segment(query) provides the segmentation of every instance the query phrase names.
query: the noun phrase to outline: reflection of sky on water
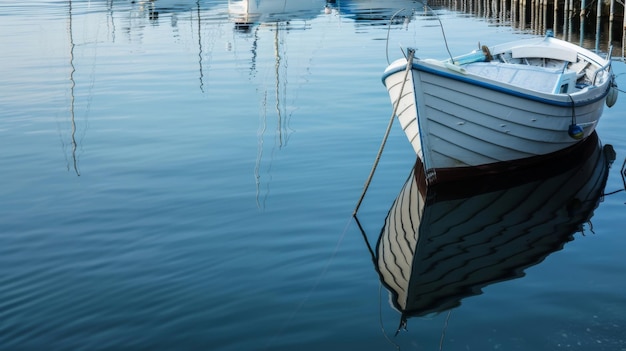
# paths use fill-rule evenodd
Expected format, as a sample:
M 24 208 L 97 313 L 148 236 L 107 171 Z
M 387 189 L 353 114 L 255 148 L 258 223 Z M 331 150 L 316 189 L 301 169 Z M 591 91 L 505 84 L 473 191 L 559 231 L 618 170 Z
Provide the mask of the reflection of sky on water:
M 359 22 L 341 9 L 349 1 L 316 5 L 288 22 L 255 23 L 247 33 L 238 30 L 225 1 L 190 1 L 179 7 L 175 2 L 83 1 L 69 1 L 0 2 L 0 46 L 5 49 L 0 57 L 3 82 L 0 86 L 0 164 L 3 170 L 0 249 L 2 344 L 6 349 L 71 350 L 90 345 L 113 349 L 178 349 L 249 350 L 262 345 L 273 350 L 324 350 L 339 345 L 361 350 L 386 349 L 389 345 L 381 334 L 379 320 L 395 329 L 398 316 L 379 293 L 379 280 L 353 226 L 341 237 L 378 147 L 390 112 L 388 98 L 380 79 L 385 63 L 386 27 Z M 593 233 L 581 238 L 530 270 L 525 278 L 491 286 L 483 296 L 470 299 L 452 314 L 444 348 L 471 349 L 513 348 L 538 349 L 579 336 L 585 350 L 599 351 L 597 340 L 613 347 L 621 337 L 622 316 L 615 312 L 623 308 L 623 239 L 620 231 L 625 199 L 622 192 L 605 198 L 593 217 Z M 376 234 L 411 165 L 413 153 L 400 130 L 394 128 L 360 213 L 367 230 Z M 482 19 L 437 8 L 455 54 L 475 48 L 477 40 L 492 42 L 525 36 L 505 26 L 492 27 Z M 398 46 L 417 45 L 420 55 L 446 58 L 435 21 L 418 13 L 408 24 L 396 23 L 390 31 L 390 58 L 401 55 Z M 443 320 L 435 318 L 411 320 L 408 331 L 395 340 L 405 348 L 437 349 Z M 623 96 L 614 109 L 607 109 L 598 130 L 603 142 L 614 144 L 620 162 L 626 152 L 623 140 Z M 624 185 L 613 168 L 606 187 L 613 192 Z M 77 169 L 73 169 L 73 139 L 76 143 Z

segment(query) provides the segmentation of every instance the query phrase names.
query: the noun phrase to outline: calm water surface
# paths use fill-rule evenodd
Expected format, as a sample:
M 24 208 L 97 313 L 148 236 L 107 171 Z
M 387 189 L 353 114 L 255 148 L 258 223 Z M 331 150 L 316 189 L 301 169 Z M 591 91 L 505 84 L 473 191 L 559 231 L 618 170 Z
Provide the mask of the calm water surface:
M 451 311 L 408 319 L 407 329 L 394 337 L 400 318 L 378 276 L 360 230 L 351 216 L 374 160 L 392 110 L 380 77 L 386 65 L 387 34 L 390 60 L 400 56 L 400 47 L 416 46 L 420 56 L 446 57 L 437 20 L 412 1 L 315 1 L 255 1 L 256 15 L 244 14 L 242 1 L 39 1 L 0 3 L 0 167 L 2 171 L 0 225 L 0 350 L 430 350 L 626 350 L 625 191 L 620 169 L 626 156 L 625 96 L 605 112 L 597 132 L 602 143 L 613 145 L 617 155 L 604 190 L 590 221 L 582 223 L 568 244 L 522 272 L 526 276 L 489 285 Z M 389 210 L 414 164 L 414 153 L 396 124 L 358 216 L 371 244 L 375 244 Z M 477 46 L 530 36 L 505 24 L 437 7 L 452 52 L 459 55 Z M 625 64 L 614 62 L 619 87 L 626 87 Z M 388 20 L 399 7 L 406 10 L 387 33 Z

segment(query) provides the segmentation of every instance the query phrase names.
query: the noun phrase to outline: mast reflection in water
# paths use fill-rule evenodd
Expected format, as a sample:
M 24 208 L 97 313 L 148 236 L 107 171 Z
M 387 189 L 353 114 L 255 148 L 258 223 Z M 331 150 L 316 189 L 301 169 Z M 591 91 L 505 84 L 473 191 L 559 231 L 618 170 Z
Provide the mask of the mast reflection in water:
M 496 282 L 522 277 L 526 268 L 538 263 L 573 239 L 574 233 L 583 231 L 583 225 L 590 220 L 603 195 L 609 168 L 616 156 L 611 145 L 601 146 L 595 132 L 588 140 L 565 152 L 554 154 L 521 171 L 493 174 L 489 176 L 426 188 L 424 176 L 416 171 L 422 169 L 419 159 L 406 183 L 389 211 L 375 249 L 371 252 L 382 283 L 390 291 L 392 304 L 401 314 L 401 328 L 406 324 L 407 318 L 445 311 L 458 306 L 463 298 L 481 293 L 483 287 Z

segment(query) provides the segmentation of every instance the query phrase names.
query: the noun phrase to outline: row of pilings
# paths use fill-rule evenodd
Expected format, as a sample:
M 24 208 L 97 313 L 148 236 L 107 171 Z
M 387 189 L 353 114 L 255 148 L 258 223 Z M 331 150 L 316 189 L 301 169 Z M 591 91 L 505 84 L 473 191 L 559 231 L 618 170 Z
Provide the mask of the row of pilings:
M 626 19 L 624 15 L 624 0 L 429 0 L 429 6 L 443 6 L 453 10 L 467 13 L 490 20 L 495 21 L 502 25 L 509 25 L 518 30 L 539 34 L 543 34 L 549 29 L 553 30 L 556 36 L 563 39 L 589 48 L 593 47 L 597 52 L 608 52 L 609 47 L 613 46 L 613 57 L 620 56 L 624 59 L 626 42 Z

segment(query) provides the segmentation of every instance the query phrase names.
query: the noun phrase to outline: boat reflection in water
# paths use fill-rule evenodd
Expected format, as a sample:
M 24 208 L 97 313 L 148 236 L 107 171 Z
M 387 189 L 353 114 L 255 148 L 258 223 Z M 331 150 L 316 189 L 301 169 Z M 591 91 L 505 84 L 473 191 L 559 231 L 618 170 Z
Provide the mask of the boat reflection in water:
M 601 146 L 597 134 L 593 133 L 583 144 L 540 160 L 532 167 L 505 174 L 501 173 L 486 177 L 426 188 L 424 176 L 414 171 L 423 169 L 419 160 L 389 212 L 377 243 L 374 261 L 382 283 L 389 289 L 394 307 L 402 313 L 401 327 L 405 326 L 408 317 L 419 316 L 448 310 L 459 305 L 463 298 L 481 293 L 482 288 L 495 282 L 522 277 L 525 269 L 540 262 L 551 253 L 560 250 L 566 242 L 573 240 L 573 234 L 583 230 L 583 225 L 590 220 L 602 197 L 609 169 L 616 156 L 611 145 Z
M 228 17 L 234 24 L 235 38 L 241 38 L 249 43 L 246 48 L 250 58 L 248 75 L 251 81 L 258 85 L 257 89 L 260 107 L 259 120 L 257 157 L 254 173 L 256 184 L 256 199 L 258 208 L 263 209 L 270 191 L 270 184 L 273 159 L 277 151 L 287 146 L 291 134 L 295 131 L 290 125 L 292 117 L 301 104 L 297 101 L 299 88 L 310 73 L 309 62 L 290 61 L 287 55 L 289 45 L 299 45 L 302 40 L 301 31 L 310 29 L 308 22 L 319 16 L 325 10 L 326 0 L 300 0 L 296 1 L 274 0 L 240 0 L 228 2 Z M 309 42 L 298 50 L 301 57 L 308 57 L 301 51 L 313 49 L 321 44 Z M 267 135 L 269 131 L 274 131 L 273 135 Z M 257 77 L 258 72 L 270 74 L 261 74 Z M 236 51 L 238 45 L 234 45 Z
M 278 23 L 282 22 L 287 23 L 292 20 L 312 20 L 321 14 L 326 6 L 327 0 L 303 0 L 295 1 L 273 0 L 254 1 L 250 0 L 229 1 L 229 15 L 236 25 L 236 29 L 244 32 L 249 31 L 255 24 L 270 23 Z

